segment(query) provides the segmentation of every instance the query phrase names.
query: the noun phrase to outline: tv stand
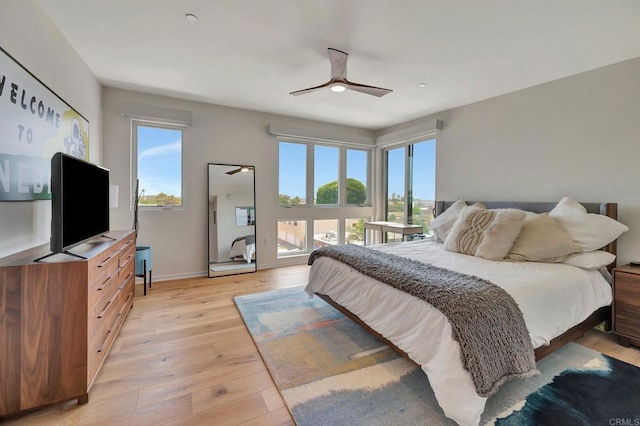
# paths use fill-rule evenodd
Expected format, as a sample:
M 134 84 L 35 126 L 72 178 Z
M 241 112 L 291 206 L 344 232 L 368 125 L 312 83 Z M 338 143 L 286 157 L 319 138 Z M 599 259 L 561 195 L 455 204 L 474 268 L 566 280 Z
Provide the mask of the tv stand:
M 64 250 L 66 251 L 58 252 L 52 252 L 44 256 L 42 256 L 34 260 L 34 262 L 39 262 L 45 259 L 58 254 L 64 254 L 82 259 L 87 259 L 87 257 L 71 252 Z
M 77 246 L 69 256 L 44 262 L 34 262 L 33 258 L 50 256 L 48 244 L 0 259 L 0 424 L 7 417 L 47 405 L 77 399 L 78 404 L 88 403 L 90 389 L 134 301 L 136 234 L 132 231 L 112 231 L 113 240 L 102 240 Z

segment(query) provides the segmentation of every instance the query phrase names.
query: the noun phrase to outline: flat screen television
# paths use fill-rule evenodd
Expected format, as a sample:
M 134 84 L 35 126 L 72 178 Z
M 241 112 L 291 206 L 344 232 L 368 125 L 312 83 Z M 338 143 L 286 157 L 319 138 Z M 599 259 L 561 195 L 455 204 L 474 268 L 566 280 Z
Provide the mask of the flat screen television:
M 51 179 L 52 213 L 50 250 L 54 253 L 66 252 L 71 248 L 109 231 L 109 170 L 69 155 L 58 152 L 51 159 Z

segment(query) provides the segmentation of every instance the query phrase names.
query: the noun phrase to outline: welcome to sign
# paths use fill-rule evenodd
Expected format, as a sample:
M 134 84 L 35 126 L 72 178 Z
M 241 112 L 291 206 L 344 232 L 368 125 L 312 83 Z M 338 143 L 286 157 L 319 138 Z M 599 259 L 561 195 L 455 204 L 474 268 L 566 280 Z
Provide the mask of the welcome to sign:
M 51 198 L 50 185 L 51 172 L 50 167 L 51 157 L 58 151 L 89 161 L 89 122 L 0 47 L 0 201 L 31 201 Z

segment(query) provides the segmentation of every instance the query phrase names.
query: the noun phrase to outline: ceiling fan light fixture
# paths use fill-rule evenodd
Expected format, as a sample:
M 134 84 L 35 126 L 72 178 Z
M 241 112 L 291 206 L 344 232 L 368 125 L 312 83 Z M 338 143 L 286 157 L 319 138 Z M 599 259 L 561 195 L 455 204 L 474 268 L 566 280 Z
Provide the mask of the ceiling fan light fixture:
M 249 167 L 245 166 L 242 166 L 240 170 L 242 172 L 247 172 L 249 171 Z
M 331 86 L 330 90 L 334 92 L 338 93 L 342 92 L 346 90 L 346 87 L 343 85 L 339 84 L 335 84 Z

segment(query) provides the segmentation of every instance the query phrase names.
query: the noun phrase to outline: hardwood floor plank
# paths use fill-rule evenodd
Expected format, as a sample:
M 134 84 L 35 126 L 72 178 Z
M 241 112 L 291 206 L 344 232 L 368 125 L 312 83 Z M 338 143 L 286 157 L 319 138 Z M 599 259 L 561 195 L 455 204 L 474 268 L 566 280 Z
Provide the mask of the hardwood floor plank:
M 4 420 L 11 425 L 57 425 L 70 424 L 93 425 L 208 425 L 282 426 L 294 424 L 281 396 L 275 387 L 233 302 L 232 296 L 305 285 L 308 277 L 308 265 L 269 269 L 252 274 L 215 278 L 193 278 L 154 283 L 147 296 L 142 296 L 142 285 L 137 286 L 134 304 L 91 390 L 89 403 L 81 406 L 71 402 L 50 406 L 17 418 Z M 626 348 L 618 345 L 615 336 L 599 331 L 591 331 L 576 342 L 640 367 L 640 349 L 634 347 Z
M 269 410 L 273 412 L 285 407 L 284 402 L 279 392 L 274 387 L 270 387 L 272 388 L 267 389 L 262 392 L 263 398 Z
M 295 424 L 291 418 L 291 416 L 287 409 L 283 407 L 275 411 L 273 411 L 265 415 L 241 424 L 243 426 L 290 426 Z
M 227 381 L 216 386 L 211 386 L 201 390 L 192 393 L 193 414 L 251 395 L 256 392 L 262 392 L 268 389 L 272 389 L 274 385 L 267 371 L 263 371 L 258 373 L 249 375 L 238 379 Z M 265 400 L 265 405 L 269 411 L 274 411 L 266 404 Z
M 175 426 L 211 425 L 222 426 L 235 426 L 261 417 L 270 414 L 266 406 L 260 392 L 256 392 L 249 395 L 222 405 L 213 407 L 209 409 L 193 415 L 189 417 L 169 424 Z

